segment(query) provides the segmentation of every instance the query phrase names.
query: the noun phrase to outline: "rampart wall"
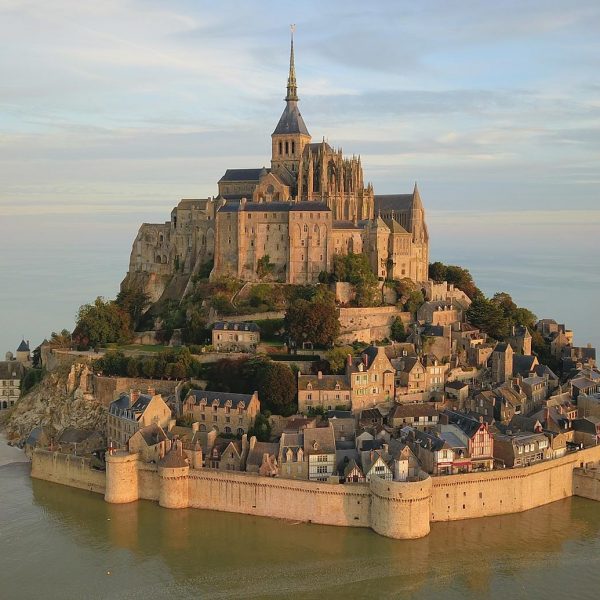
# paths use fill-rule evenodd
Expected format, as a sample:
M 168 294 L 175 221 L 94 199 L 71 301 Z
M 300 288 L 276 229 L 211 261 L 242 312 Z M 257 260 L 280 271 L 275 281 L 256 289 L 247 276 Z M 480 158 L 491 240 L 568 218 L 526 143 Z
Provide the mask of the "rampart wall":
M 423 473 L 421 480 L 413 482 L 392 482 L 374 477 L 370 483 L 343 485 L 261 477 L 257 474 L 185 467 L 166 468 L 140 462 L 135 454 L 117 453 L 107 457 L 107 473 L 92 470 L 87 459 L 38 450 L 33 453 L 32 476 L 104 494 L 108 503 L 127 503 L 142 499 L 154 500 L 166 508 L 184 508 L 189 507 L 295 520 L 329 525 L 369 527 L 381 535 L 398 539 L 418 538 L 428 534 L 431 522 L 466 519 L 520 512 L 574 495 L 600 499 L 600 474 L 588 465 L 600 462 L 600 445 L 529 467 L 431 478 Z
M 600 461 L 600 445 L 567 455 L 558 459 L 542 462 L 526 468 L 511 469 L 438 477 L 432 478 L 431 522 L 457 520 L 521 512 L 574 495 L 573 476 L 574 469 L 588 462 Z
M 104 494 L 106 489 L 105 480 L 105 473 L 91 468 L 89 459 L 61 453 L 37 449 L 33 456 L 31 473 L 32 477 Z
M 360 308 L 339 308 L 340 334 L 337 340 L 338 343 L 351 343 L 355 341 L 368 343 L 389 337 L 391 325 L 398 316 L 406 326 L 410 321 L 411 317 L 410 313 L 404 312 L 396 306 L 382 306 L 384 307 Z

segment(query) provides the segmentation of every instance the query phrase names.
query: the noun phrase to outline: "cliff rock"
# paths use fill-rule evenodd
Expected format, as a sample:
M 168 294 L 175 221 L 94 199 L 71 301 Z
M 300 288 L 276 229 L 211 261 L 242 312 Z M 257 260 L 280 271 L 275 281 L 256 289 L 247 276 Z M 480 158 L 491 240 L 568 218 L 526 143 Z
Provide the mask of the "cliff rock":
M 90 379 L 91 371 L 86 363 L 75 363 L 69 366 L 65 365 L 47 374 L 41 382 L 19 400 L 6 422 L 6 432 L 9 440 L 17 441 L 26 437 L 34 427 L 43 426 L 49 431 L 58 434 L 67 427 L 86 429 L 96 429 L 104 432 L 106 421 L 106 408 L 96 400 L 91 392 Z

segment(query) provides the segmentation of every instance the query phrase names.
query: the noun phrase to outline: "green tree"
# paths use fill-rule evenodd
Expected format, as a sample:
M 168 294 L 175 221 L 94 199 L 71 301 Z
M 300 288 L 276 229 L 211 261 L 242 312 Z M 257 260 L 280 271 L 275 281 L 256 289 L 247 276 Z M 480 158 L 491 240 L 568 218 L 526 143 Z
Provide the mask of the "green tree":
M 437 283 L 446 281 L 464 292 L 469 298 L 473 299 L 480 291 L 475 284 L 471 274 L 467 269 L 454 265 L 446 265 L 438 261 L 429 265 L 429 277 Z
M 284 321 L 286 330 L 291 339 L 300 347 L 306 341 L 318 346 L 331 346 L 339 333 L 340 325 L 336 306 L 332 301 L 309 301 L 300 299 L 292 302 L 286 312 Z
M 63 329 L 58 333 L 53 331 L 49 341 L 49 345 L 53 348 L 59 348 L 63 349 L 70 348 L 72 344 L 72 338 L 71 333 L 67 329 Z
M 354 285 L 356 294 L 355 299 L 356 306 L 365 307 L 374 306 L 378 300 L 377 278 L 372 271 L 368 258 L 363 254 L 358 254 L 350 253 L 346 255 L 335 254 L 333 258 L 333 271 L 331 279 L 334 281 L 343 281 L 348 282 Z
M 256 271 L 260 280 L 272 273 L 275 266 L 273 263 L 270 263 L 270 255 L 263 255 L 257 262 L 257 267 Z
M 404 306 L 404 310 L 411 313 L 413 315 L 415 315 L 417 311 L 425 301 L 423 293 L 419 288 L 410 292 L 406 302 Z
M 329 365 L 330 372 L 334 374 L 339 374 L 344 373 L 348 355 L 353 355 L 353 348 L 348 346 L 341 347 L 337 347 L 330 350 L 326 353 L 325 358 Z
M 404 325 L 400 317 L 396 317 L 393 322 L 390 329 L 390 336 L 391 340 L 398 342 L 402 342 L 406 341 L 407 336 Z
M 115 303 L 121 308 L 128 313 L 134 326 L 137 326 L 140 322 L 145 309 L 150 305 L 150 296 L 139 286 L 130 286 L 121 289 L 116 298 Z
M 269 442 L 271 438 L 271 427 L 268 415 L 261 412 L 257 415 L 253 424 L 249 429 L 248 433 L 248 437 L 256 436 L 257 440 L 264 442 Z
M 496 340 L 504 340 L 509 332 L 509 320 L 505 315 L 501 307 L 492 300 L 488 299 L 479 293 L 473 300 L 466 314 L 467 321 L 480 329 Z
M 295 400 L 297 388 L 296 381 L 292 372 L 287 365 L 267 360 L 255 361 L 250 360 L 248 364 L 251 368 L 255 369 L 256 377 L 256 386 L 261 404 L 262 410 L 266 409 L 272 413 L 287 416 L 294 414 L 297 410 L 297 404 Z
M 78 347 L 87 348 L 109 343 L 126 343 L 131 340 L 133 333 L 131 318 L 129 314 L 114 302 L 98 297 L 93 304 L 86 304 L 80 308 L 77 317 L 77 323 L 73 335 L 73 339 Z

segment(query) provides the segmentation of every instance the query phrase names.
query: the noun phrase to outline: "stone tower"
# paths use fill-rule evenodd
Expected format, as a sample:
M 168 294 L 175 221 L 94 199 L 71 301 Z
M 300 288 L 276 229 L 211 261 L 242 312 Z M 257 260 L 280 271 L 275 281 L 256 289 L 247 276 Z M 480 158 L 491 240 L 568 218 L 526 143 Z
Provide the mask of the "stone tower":
M 298 107 L 298 99 L 294 57 L 294 48 L 293 33 L 294 29 L 292 25 L 289 72 L 287 85 L 286 106 L 272 135 L 272 149 L 271 170 L 283 181 L 294 188 L 300 163 L 304 148 L 312 140 Z

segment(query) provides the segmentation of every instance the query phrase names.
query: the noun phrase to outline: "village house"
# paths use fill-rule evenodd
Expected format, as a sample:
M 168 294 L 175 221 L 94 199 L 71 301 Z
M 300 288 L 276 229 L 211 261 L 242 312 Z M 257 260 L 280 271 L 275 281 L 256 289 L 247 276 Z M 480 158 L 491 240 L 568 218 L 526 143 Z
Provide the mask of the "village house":
M 535 410 L 541 406 L 548 396 L 548 381 L 546 378 L 537 376 L 530 376 L 520 380 L 520 385 L 528 400 L 528 408 L 531 410 Z
M 144 462 L 157 462 L 164 457 L 171 447 L 171 441 L 161 426 L 155 422 L 140 429 L 131 436 L 128 442 L 128 449 L 130 453 L 137 453 Z
M 434 399 L 443 399 L 443 392 L 446 379 L 446 374 L 449 368 L 449 363 L 442 363 L 434 354 L 428 354 L 423 356 L 422 363 L 425 369 L 425 380 L 426 400 Z
M 596 349 L 591 346 L 589 343 L 586 347 L 574 347 L 570 346 L 562 349 L 561 355 L 562 367 L 564 373 L 574 369 L 593 368 L 596 366 Z
M 395 398 L 397 402 L 422 400 L 426 391 L 426 370 L 419 357 L 409 357 L 401 363 L 400 367 L 396 374 L 396 383 Z
M 525 355 L 513 354 L 513 376 L 516 377 L 526 378 L 536 374 L 536 370 L 539 366 L 539 362 L 537 356 L 533 355 Z
M 527 327 L 520 325 L 513 325 L 511 329 L 511 333 L 508 339 L 509 344 L 511 345 L 515 353 L 523 355 L 530 355 L 532 350 L 532 337 Z
M 107 419 L 107 436 L 109 447 L 125 448 L 132 435 L 142 428 L 153 423 L 160 425 L 163 429 L 167 428 L 172 416 L 171 410 L 160 394 L 144 395 L 137 391 L 133 391 L 128 394 L 124 393 L 116 400 L 110 404 Z
M 400 428 L 408 426 L 420 429 L 431 428 L 437 425 L 439 418 L 439 411 L 436 407 L 435 403 L 417 403 L 413 404 L 394 404 L 386 418 L 388 425 L 394 428 Z
M 351 389 L 349 383 L 344 375 L 325 375 L 320 371 L 315 375 L 304 375 L 298 372 L 298 410 L 303 413 L 308 412 L 313 409 L 320 408 L 327 410 L 339 409 L 344 410 L 352 408 L 351 397 Z
M 449 444 L 443 439 L 436 435 L 406 427 L 405 432 L 405 440 L 417 458 L 423 470 L 431 475 L 448 475 L 453 474 L 454 452 Z
M 387 447 L 380 450 L 371 450 L 361 452 L 361 459 L 362 471 L 365 477 L 365 481 L 368 482 L 375 476 L 385 480 L 390 481 L 393 479 L 393 471 L 389 464 L 391 462 L 387 451 Z
M 191 389 L 183 402 L 182 411 L 183 416 L 199 423 L 199 432 L 205 432 L 213 429 L 220 433 L 241 436 L 248 432 L 260 410 L 260 404 L 257 392 L 250 394 L 239 394 Z
M 394 369 L 383 347 L 368 346 L 359 358 L 348 357 L 346 369 L 346 376 L 351 388 L 351 406 L 354 413 L 366 408 L 374 407 L 379 404 L 391 403 L 394 398 Z
M 79 429 L 72 427 L 66 427 L 55 440 L 61 452 L 82 456 L 89 455 L 98 450 L 103 451 L 106 449 L 106 443 L 104 437 L 101 432 L 94 430 Z
M 437 326 L 451 325 L 451 324 L 462 321 L 463 311 L 461 306 L 450 301 L 426 301 L 417 309 L 417 320 L 421 323 L 425 323 Z
M 388 444 L 388 452 L 392 460 L 393 468 L 393 481 L 407 481 L 418 477 L 421 468 L 418 460 L 415 454 L 406 443 L 398 439 L 391 439 Z
M 293 433 L 283 432 L 280 438 L 278 454 L 279 476 L 288 479 L 299 479 L 304 480 L 308 479 L 308 462 L 304 454 L 304 441 L 302 433 Z
M 217 352 L 255 352 L 260 340 L 260 330 L 257 324 L 253 322 L 241 322 L 241 323 L 222 321 L 214 322 L 212 329 L 212 345 Z
M 463 381 L 452 381 L 446 383 L 444 387 L 444 391 L 446 395 L 446 399 L 450 401 L 458 408 L 465 408 L 469 394 L 469 385 Z
M 598 445 L 600 442 L 600 418 L 590 416 L 573 420 L 574 440 L 577 443 L 582 443 L 585 447 Z
M 569 380 L 570 392 L 573 400 L 577 401 L 579 395 L 584 394 L 588 395 L 600 392 L 600 372 L 594 368 L 586 368 L 580 370 L 576 375 Z
M 330 426 L 305 429 L 303 433 L 303 442 L 304 454 L 308 463 L 308 478 L 312 481 L 326 481 L 333 475 L 336 470 L 336 447 L 333 427 L 329 425 Z
M 243 441 L 220 438 L 217 437 L 214 444 L 210 450 L 206 455 L 205 462 L 205 467 L 215 469 L 230 471 L 240 471 L 244 470 L 246 454 L 247 448 L 244 447 Z
M 25 373 L 25 368 L 21 362 L 12 359 L 12 353 L 7 353 L 7 361 L 0 361 L 0 410 L 4 410 L 13 407 L 19 398 L 20 392 L 21 381 Z
M 491 370 L 492 382 L 495 384 L 500 384 L 506 382 L 512 377 L 513 371 L 513 356 L 514 352 L 511 345 L 506 343 L 498 343 L 495 348 L 491 356 Z
M 494 458 L 500 461 L 504 467 L 524 467 L 546 459 L 550 457 L 549 441 L 547 436 L 542 433 L 523 432 L 513 433 L 508 433 L 502 434 L 499 433 L 494 435 Z
M 449 431 L 456 433 L 458 437 L 467 443 L 468 452 L 473 466 L 473 470 L 489 470 L 493 469 L 493 437 L 490 432 L 488 424 L 480 417 L 479 421 L 473 418 L 458 412 L 445 410 L 441 415 L 440 420 L 440 432 Z
M 246 471 L 257 473 L 262 476 L 274 477 L 279 474 L 279 469 L 277 459 L 279 451 L 279 443 L 274 443 L 257 441 L 256 436 L 251 436 L 249 443 L 249 448 L 246 460 Z
M 336 441 L 354 440 L 356 432 L 356 419 L 351 411 L 342 411 L 334 410 L 332 411 L 328 411 L 325 416 L 328 422 L 333 428 Z
M 366 480 L 362 470 L 355 458 L 349 458 L 351 459 L 345 458 L 338 468 L 340 479 L 343 483 L 364 483 Z

